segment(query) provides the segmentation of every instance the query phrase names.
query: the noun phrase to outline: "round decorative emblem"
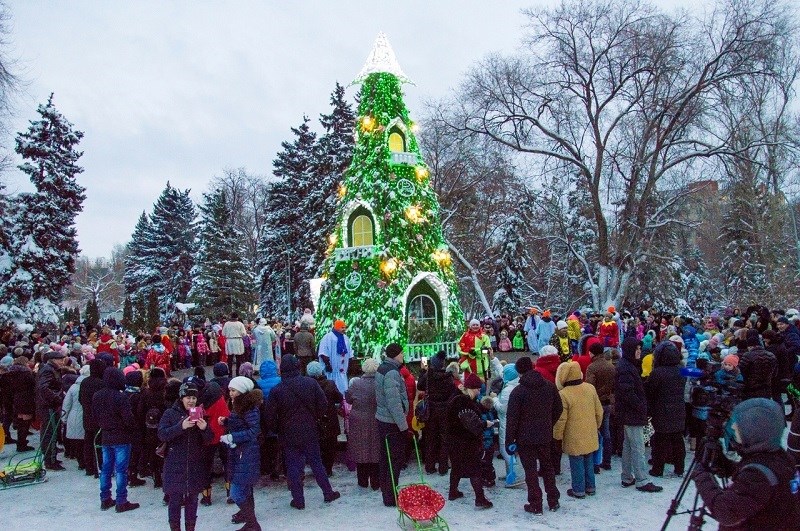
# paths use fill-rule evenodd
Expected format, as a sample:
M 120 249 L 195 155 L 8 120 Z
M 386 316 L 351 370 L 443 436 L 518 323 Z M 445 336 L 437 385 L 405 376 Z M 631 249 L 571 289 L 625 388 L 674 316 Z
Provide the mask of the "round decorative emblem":
M 397 190 L 400 195 L 407 198 L 412 196 L 415 192 L 415 187 L 413 183 L 407 179 L 399 179 L 397 186 Z
M 356 271 L 352 271 L 346 278 L 345 281 L 345 288 L 350 291 L 353 291 L 359 288 L 362 282 L 362 275 Z

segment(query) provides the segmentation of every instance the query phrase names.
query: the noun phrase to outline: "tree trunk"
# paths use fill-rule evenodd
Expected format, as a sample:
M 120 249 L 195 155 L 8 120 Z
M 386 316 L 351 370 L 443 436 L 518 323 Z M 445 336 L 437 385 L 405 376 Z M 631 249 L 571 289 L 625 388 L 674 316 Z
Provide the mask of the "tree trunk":
M 460 262 L 469 272 L 471 281 L 475 291 L 485 311 L 487 316 L 492 316 L 493 314 L 491 306 L 488 301 L 478 279 L 478 275 L 476 270 L 456 247 L 448 241 L 446 242 L 449 248 Z

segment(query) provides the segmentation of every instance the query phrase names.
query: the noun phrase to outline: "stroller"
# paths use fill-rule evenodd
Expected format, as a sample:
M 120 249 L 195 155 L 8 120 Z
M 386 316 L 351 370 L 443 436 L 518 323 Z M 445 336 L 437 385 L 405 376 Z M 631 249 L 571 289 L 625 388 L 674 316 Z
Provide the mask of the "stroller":
M 387 437 L 385 441 L 391 479 L 397 508 L 399 513 L 398 524 L 401 528 L 406 529 L 406 519 L 410 520 L 415 530 L 442 530 L 449 531 L 449 527 L 446 521 L 438 514 L 445 505 L 444 497 L 430 486 L 425 483 L 418 445 L 414 436 L 413 443 L 417 461 L 419 474 L 419 483 L 412 483 L 404 485 L 398 485 L 393 473 L 391 463 L 391 454 Z
M 43 458 L 44 452 L 40 442 L 39 447 L 33 457 L 20 458 L 16 463 L 13 463 L 14 456 L 11 457 L 8 465 L 0 469 L 0 490 L 37 484 L 46 481 L 46 470 L 43 465 Z M 50 445 L 56 444 L 56 434 L 59 427 L 59 421 L 56 417 L 56 415 L 51 413 L 45 430 L 52 431 L 52 437 L 50 437 Z

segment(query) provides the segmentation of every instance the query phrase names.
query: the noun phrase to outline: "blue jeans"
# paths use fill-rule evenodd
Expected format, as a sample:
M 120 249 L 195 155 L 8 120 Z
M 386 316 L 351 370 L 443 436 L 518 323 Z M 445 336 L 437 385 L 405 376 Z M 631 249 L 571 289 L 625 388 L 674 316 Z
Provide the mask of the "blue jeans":
M 253 496 L 253 485 L 244 485 L 236 483 L 231 483 L 230 490 L 230 496 L 233 501 L 238 505 L 242 504 L 249 498 Z
M 579 456 L 568 456 L 569 460 L 573 493 L 580 497 L 587 493 L 595 492 L 595 481 L 593 457 L 593 453 Z
M 103 460 L 100 478 L 100 497 L 101 501 L 111 499 L 111 477 L 113 473 L 116 478 L 116 504 L 124 504 L 127 500 L 127 473 L 131 452 L 131 444 L 125 444 L 123 445 L 102 445 L 102 452 Z
M 603 464 L 610 465 L 611 459 L 612 445 L 610 427 L 610 405 L 603 405 L 603 418 L 601 426 L 599 430 L 599 448 L 594 454 L 594 464 L 599 465 Z

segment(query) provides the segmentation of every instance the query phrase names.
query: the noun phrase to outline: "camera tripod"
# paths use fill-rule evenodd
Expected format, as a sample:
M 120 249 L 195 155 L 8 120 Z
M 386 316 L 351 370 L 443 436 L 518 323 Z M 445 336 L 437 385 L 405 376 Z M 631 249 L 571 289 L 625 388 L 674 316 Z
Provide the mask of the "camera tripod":
M 705 521 L 704 517 L 709 514 L 704 504 L 700 503 L 701 501 L 699 492 L 696 491 L 692 508 L 682 511 L 678 511 L 681 501 L 685 494 L 692 480 L 693 473 L 698 464 L 711 462 L 715 459 L 716 447 L 713 445 L 717 442 L 707 436 L 701 439 L 702 445 L 697 451 L 685 474 L 682 482 L 674 498 L 671 500 L 670 507 L 667 512 L 667 516 L 661 528 L 661 531 L 666 531 L 672 517 L 677 515 L 690 514 L 688 529 L 690 531 L 700 531 Z M 723 477 L 723 484 L 726 482 Z

